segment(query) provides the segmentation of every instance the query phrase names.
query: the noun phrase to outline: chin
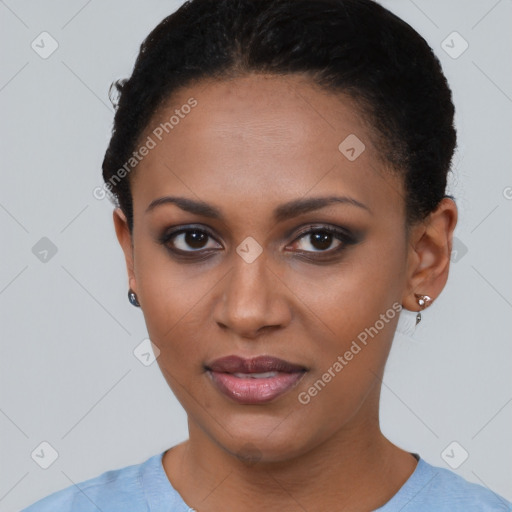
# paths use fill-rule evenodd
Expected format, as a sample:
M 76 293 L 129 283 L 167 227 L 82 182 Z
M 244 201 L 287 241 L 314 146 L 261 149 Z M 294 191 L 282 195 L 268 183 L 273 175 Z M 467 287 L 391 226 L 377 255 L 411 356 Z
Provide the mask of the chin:
M 274 418 L 272 422 L 250 418 L 244 418 L 245 421 L 235 423 L 231 421 L 225 430 L 221 428 L 211 435 L 224 450 L 246 464 L 285 462 L 303 454 L 307 452 L 319 443 L 319 436 L 311 432 L 310 436 L 304 429 L 304 422 L 302 421 L 302 427 L 290 418 L 286 419 Z

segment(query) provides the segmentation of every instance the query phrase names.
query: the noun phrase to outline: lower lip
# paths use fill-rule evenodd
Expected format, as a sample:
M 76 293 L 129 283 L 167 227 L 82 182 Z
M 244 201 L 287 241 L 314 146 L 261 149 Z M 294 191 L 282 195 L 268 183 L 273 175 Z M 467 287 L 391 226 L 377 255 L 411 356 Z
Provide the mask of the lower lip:
M 236 402 L 242 404 L 260 404 L 268 402 L 282 395 L 296 386 L 306 372 L 280 373 L 274 377 L 266 378 L 243 378 L 237 377 L 231 374 L 212 371 L 208 371 L 214 384 L 222 393 Z

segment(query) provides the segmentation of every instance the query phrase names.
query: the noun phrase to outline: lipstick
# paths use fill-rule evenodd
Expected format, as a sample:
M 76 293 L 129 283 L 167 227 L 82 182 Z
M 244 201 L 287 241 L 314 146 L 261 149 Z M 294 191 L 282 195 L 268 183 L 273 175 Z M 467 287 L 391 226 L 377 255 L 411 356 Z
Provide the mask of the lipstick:
M 296 386 L 308 369 L 304 367 L 272 356 L 260 356 L 248 359 L 233 355 L 217 359 L 205 365 L 205 368 L 217 390 L 232 400 L 240 404 L 263 404 L 271 401 L 284 394 Z

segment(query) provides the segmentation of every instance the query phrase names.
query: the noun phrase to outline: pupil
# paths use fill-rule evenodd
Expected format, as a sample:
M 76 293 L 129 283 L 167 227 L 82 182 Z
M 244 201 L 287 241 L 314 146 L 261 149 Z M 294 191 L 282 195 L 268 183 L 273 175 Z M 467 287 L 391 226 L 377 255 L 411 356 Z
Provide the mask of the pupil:
M 323 232 L 319 232 L 311 235 L 312 239 L 312 245 L 316 247 L 318 249 L 328 249 L 332 242 L 331 237 L 332 239 L 332 234 Z
M 185 237 L 185 241 L 188 246 L 195 248 L 201 248 L 204 244 L 205 240 L 207 236 L 205 233 L 198 231 L 190 231 L 186 233 Z

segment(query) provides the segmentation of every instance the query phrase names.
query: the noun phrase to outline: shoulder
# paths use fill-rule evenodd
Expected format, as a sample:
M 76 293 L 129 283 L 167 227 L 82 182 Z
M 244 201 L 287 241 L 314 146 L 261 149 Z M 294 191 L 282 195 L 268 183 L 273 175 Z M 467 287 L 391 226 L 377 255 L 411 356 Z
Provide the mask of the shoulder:
M 417 468 L 410 478 L 396 496 L 389 503 L 380 510 L 387 512 L 395 510 L 422 512 L 428 512 L 432 511 L 441 512 L 512 512 L 512 503 L 482 485 L 470 482 L 453 472 L 447 469 L 434 466 L 420 458 Z M 393 505 L 399 505 L 398 509 Z M 387 505 L 392 505 L 389 509 Z
M 147 511 L 147 502 L 145 496 L 143 480 L 144 472 L 161 460 L 162 454 L 157 454 L 142 463 L 128 466 L 119 469 L 107 471 L 98 476 L 70 486 L 54 493 L 34 503 L 20 512 L 70 512 L 96 512 L 100 510 L 107 510 L 111 512 L 121 512 L 142 510 Z
M 469 482 L 457 474 L 447 469 L 434 466 L 424 462 L 430 469 L 431 473 L 430 488 L 438 494 L 442 499 L 443 503 L 451 504 L 449 510 L 480 511 L 501 511 L 512 512 L 512 504 L 488 488 L 476 483 Z

